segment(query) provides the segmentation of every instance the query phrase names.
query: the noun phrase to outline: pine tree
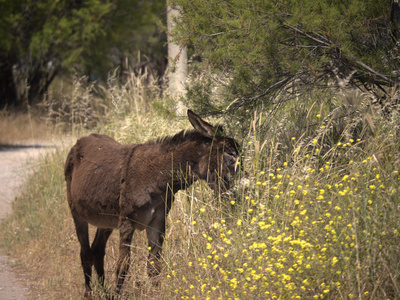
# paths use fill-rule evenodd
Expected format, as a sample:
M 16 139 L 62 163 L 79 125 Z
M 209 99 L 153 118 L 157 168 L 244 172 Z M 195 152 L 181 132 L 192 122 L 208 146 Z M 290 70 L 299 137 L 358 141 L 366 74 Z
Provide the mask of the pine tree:
M 226 84 L 219 89 L 211 89 L 210 84 L 215 86 L 215 80 L 210 79 L 209 84 L 194 85 L 188 95 L 189 100 L 194 99 L 194 105 L 210 113 L 214 113 L 228 110 L 237 111 L 241 107 L 246 113 L 257 107 L 269 107 L 279 96 L 284 94 L 286 98 L 317 88 L 331 87 L 332 83 L 341 84 L 345 83 L 371 91 L 371 87 L 391 86 L 399 83 L 398 75 L 400 69 L 399 50 L 397 39 L 398 31 L 393 7 L 396 1 L 390 0 L 381 1 L 369 0 L 306 0 L 302 1 L 288 0 L 237 0 L 225 1 L 173 0 L 181 9 L 181 18 L 174 35 L 182 44 L 191 47 L 193 52 L 201 56 L 203 65 L 210 66 L 213 75 Z M 216 98 L 213 91 L 220 93 L 222 88 L 223 94 Z

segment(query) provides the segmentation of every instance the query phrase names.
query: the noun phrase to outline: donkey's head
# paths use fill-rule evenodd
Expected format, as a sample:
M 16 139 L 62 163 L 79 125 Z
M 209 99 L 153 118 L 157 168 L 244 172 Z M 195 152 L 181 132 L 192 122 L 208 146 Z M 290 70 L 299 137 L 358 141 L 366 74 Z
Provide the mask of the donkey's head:
M 191 111 L 188 109 L 188 117 L 192 125 L 198 133 L 205 137 L 205 142 L 201 145 L 202 149 L 198 149 L 201 156 L 198 163 L 197 175 L 199 178 L 207 181 L 211 188 L 223 188 L 228 189 L 233 179 L 235 179 L 238 171 L 240 154 L 239 153 L 239 144 L 234 139 L 222 136 L 222 127 L 215 127 L 203 120 Z

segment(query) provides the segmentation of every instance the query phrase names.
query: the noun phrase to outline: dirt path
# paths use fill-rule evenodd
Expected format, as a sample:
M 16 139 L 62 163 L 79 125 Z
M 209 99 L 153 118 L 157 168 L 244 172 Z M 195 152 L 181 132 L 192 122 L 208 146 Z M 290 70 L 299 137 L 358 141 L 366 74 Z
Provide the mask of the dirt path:
M 0 221 L 6 217 L 11 211 L 11 205 L 18 193 L 18 189 L 21 184 L 25 174 L 32 171 L 32 169 L 26 170 L 24 166 L 26 161 L 31 161 L 38 157 L 40 153 L 44 151 L 45 148 L 35 145 L 29 145 L 25 146 L 17 146 L 0 148 Z M 13 260 L 6 256 L 5 253 L 0 250 L 0 299 L 5 300 L 26 299 L 29 291 L 27 281 L 29 280 L 22 274 L 16 274 L 15 269 L 11 267 L 16 262 Z

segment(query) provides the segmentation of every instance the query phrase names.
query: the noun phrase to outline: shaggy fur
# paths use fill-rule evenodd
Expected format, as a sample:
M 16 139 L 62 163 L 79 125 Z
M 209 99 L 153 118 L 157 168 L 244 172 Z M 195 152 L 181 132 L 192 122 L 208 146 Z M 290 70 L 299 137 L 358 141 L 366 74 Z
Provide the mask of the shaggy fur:
M 148 273 L 151 278 L 161 272 L 159 261 L 165 230 L 165 220 L 173 201 L 173 196 L 178 190 L 186 188 L 196 180 L 201 179 L 205 180 L 214 188 L 228 188 L 230 178 L 236 176 L 236 167 L 239 156 L 237 143 L 232 139 L 216 135 L 214 127 L 203 120 L 192 112 L 188 110 L 188 117 L 195 130 L 183 131 L 173 136 L 142 144 L 122 145 L 108 136 L 95 134 L 79 139 L 68 155 L 65 166 L 65 178 L 67 185 L 67 196 L 81 249 L 81 259 L 86 285 L 85 297 L 89 297 L 91 290 L 90 283 L 93 264 L 101 281 L 104 281 L 104 259 L 106 243 L 113 229 L 119 229 L 120 233 L 119 255 L 117 263 L 117 281 L 116 292 L 120 291 L 129 267 L 130 246 L 134 230 L 146 230 L 150 250 L 148 267 Z M 88 224 L 98 227 L 93 244 L 89 245 Z

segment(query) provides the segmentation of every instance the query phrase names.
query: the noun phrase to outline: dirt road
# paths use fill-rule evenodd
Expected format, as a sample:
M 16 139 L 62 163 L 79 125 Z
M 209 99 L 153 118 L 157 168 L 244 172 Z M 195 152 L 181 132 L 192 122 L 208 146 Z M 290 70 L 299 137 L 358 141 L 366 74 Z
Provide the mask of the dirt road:
M 0 148 L 0 221 L 7 216 L 7 214 L 11 213 L 11 204 L 12 202 L 18 194 L 18 190 L 26 173 L 32 171 L 32 167 L 27 169 L 25 164 L 28 160 L 30 162 L 38 157 L 46 148 L 36 145 L 23 145 L 21 146 L 12 146 Z M 0 300 L 17 300 L 26 299 L 27 295 L 29 291 L 26 277 L 22 274 L 16 274 L 12 266 L 15 262 L 15 261 L 6 256 L 5 253 L 0 251 Z

